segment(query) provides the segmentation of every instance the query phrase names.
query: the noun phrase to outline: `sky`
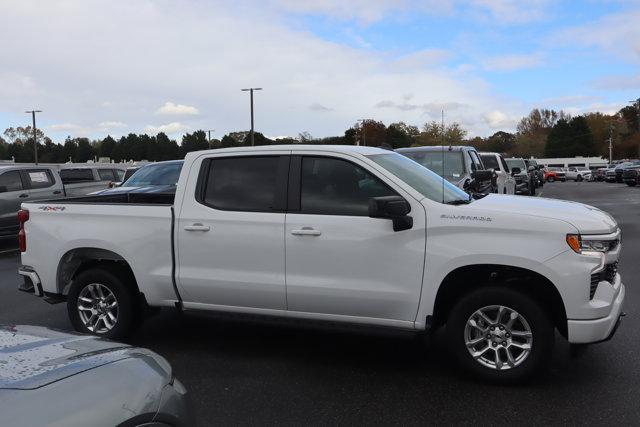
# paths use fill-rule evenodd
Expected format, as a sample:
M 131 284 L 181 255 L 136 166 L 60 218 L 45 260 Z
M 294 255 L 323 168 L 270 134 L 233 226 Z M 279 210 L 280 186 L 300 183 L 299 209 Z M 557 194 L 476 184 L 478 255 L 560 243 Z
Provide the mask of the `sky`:
M 249 94 L 240 90 L 251 86 L 264 88 L 255 94 L 255 127 L 269 137 L 294 136 L 306 131 L 315 137 L 340 135 L 359 119 L 374 119 L 388 123 L 400 121 L 419 126 L 444 115 L 447 122 L 459 121 L 471 136 L 488 136 L 499 130 L 514 131 L 518 120 L 533 108 L 563 109 L 575 115 L 591 111 L 614 112 L 640 96 L 640 0 L 325 0 L 216 1 L 212 0 L 0 0 L 0 132 L 10 126 L 28 126 L 32 118 L 23 111 L 39 108 L 38 125 L 57 143 L 69 136 L 98 138 L 128 134 L 166 132 L 172 139 L 201 128 L 218 138 L 229 132 L 250 129 Z

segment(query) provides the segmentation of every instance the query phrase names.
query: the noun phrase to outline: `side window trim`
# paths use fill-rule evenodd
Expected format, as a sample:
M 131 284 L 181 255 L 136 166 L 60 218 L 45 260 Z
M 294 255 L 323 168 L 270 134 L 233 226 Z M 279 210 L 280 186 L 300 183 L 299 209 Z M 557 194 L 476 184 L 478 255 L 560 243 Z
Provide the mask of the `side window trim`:
M 290 155 L 282 154 L 257 154 L 253 155 L 231 156 L 216 156 L 203 159 L 201 163 L 196 184 L 195 195 L 196 201 L 200 204 L 209 208 L 221 211 L 234 212 L 278 213 L 285 213 L 286 209 L 287 195 Z M 279 157 L 276 175 L 276 188 L 274 202 L 274 209 L 270 211 L 264 210 L 238 210 L 224 209 L 205 202 L 206 189 L 211 169 L 211 164 L 214 160 L 248 158 L 257 158 L 260 157 Z

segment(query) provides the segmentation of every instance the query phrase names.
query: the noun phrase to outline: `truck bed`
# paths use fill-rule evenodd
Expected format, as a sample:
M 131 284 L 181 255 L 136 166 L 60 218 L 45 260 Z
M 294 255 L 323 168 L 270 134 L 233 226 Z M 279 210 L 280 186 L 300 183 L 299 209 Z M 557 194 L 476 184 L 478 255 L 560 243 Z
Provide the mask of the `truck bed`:
M 58 294 L 67 294 L 66 281 L 61 280 L 59 266 L 97 247 L 104 252 L 107 259 L 119 258 L 125 261 L 134 272 L 140 290 L 148 300 L 156 305 L 171 305 L 177 298 L 174 290 L 172 269 L 173 263 L 173 194 L 144 194 L 132 195 L 124 194 L 87 196 L 68 199 L 23 203 L 22 208 L 29 211 L 29 220 L 25 223 L 26 251 L 22 255 L 22 263 L 38 272 L 44 292 Z

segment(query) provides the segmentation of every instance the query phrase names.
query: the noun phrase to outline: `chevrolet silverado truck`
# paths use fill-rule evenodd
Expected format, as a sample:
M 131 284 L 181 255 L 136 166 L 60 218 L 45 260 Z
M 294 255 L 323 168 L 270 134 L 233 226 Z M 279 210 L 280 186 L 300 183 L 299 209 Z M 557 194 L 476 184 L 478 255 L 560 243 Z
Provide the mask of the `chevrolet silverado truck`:
M 302 145 L 234 148 L 194 152 L 187 155 L 174 194 L 138 193 L 100 195 L 38 203 L 23 203 L 20 214 L 21 289 L 51 302 L 66 301 L 69 317 L 76 330 L 118 340 L 130 332 L 147 306 L 210 311 L 247 315 L 394 328 L 422 333 L 444 327 L 450 351 L 465 369 L 482 378 L 500 382 L 521 382 L 545 366 L 552 354 L 555 329 L 573 344 L 593 343 L 610 339 L 618 326 L 626 290 L 616 269 L 621 249 L 620 230 L 615 220 L 603 211 L 587 205 L 547 199 L 490 194 L 478 200 L 404 155 L 372 147 Z

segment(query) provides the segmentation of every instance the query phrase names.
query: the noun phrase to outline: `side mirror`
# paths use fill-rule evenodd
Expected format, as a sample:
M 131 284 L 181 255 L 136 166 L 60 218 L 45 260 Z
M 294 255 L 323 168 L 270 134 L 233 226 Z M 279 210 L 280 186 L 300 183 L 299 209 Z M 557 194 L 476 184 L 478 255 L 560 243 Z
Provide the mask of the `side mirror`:
M 511 174 L 513 175 L 517 175 L 521 173 L 521 169 L 518 167 L 512 167 L 511 170 Z
M 382 197 L 374 197 L 369 200 L 369 216 L 373 218 L 382 218 L 391 219 L 393 222 L 393 228 L 396 232 L 412 228 L 413 224 L 413 218 L 407 215 L 411 209 L 410 204 L 403 198 L 399 196 L 386 196 Z
M 492 179 L 493 177 L 494 171 L 492 170 L 477 170 L 472 173 L 472 177 L 477 181 L 487 181 Z

